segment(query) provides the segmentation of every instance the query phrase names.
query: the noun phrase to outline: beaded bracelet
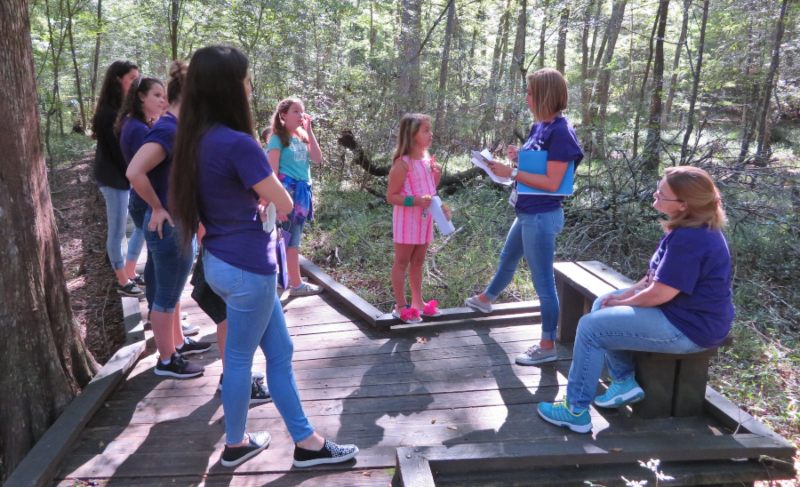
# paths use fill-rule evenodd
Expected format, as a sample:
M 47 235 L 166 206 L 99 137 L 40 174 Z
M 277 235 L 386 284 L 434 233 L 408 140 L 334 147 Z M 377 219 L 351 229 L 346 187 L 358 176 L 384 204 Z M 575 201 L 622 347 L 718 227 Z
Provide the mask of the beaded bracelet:
M 414 197 L 412 196 L 405 196 L 403 203 L 403 206 L 408 207 L 412 207 L 414 204 Z

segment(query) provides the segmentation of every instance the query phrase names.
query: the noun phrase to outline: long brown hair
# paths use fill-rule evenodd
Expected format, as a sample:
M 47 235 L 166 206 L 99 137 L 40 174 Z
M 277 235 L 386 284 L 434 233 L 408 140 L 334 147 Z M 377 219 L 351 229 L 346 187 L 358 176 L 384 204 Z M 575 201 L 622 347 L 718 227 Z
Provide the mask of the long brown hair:
M 224 125 L 234 130 L 253 135 L 253 125 L 251 113 L 244 86 L 248 70 L 248 58 L 236 48 L 224 46 L 209 46 L 197 50 L 191 59 L 183 88 L 181 114 L 179 118 L 170 177 L 170 211 L 179 223 L 179 236 L 185 250 L 190 248 L 189 244 L 199 222 L 197 179 L 198 150 L 202 139 L 208 129 L 217 124 Z
M 533 105 L 533 115 L 538 120 L 547 120 L 567 108 L 568 100 L 568 92 L 567 83 L 564 77 L 558 70 L 551 68 L 544 68 L 527 75 L 527 88 L 532 97 Z
M 134 69 L 138 70 L 138 66 L 132 62 L 119 60 L 113 62 L 107 69 L 97 102 L 95 110 L 95 114 L 92 119 L 92 128 L 93 138 L 99 129 L 97 117 L 102 108 L 106 107 L 115 111 L 119 110 L 123 100 L 122 86 L 120 79 Z
M 719 230 L 725 226 L 726 218 L 719 191 L 713 180 L 705 170 L 691 166 L 668 167 L 665 171 L 665 179 L 669 187 L 675 194 L 677 199 L 685 205 L 686 209 L 679 214 L 662 223 L 663 228 L 668 231 L 680 227 L 698 227 L 707 226 L 711 229 Z
M 146 96 L 155 84 L 159 85 L 163 87 L 163 83 L 159 79 L 148 77 L 139 77 L 134 81 L 125 97 L 117 117 L 114 127 L 114 133 L 119 137 L 123 123 L 126 117 L 136 118 L 149 126 L 151 122 L 145 117 L 141 95 Z
M 304 130 L 301 128 L 294 133 L 289 133 L 281 116 L 285 116 L 295 103 L 303 105 L 302 101 L 296 97 L 290 97 L 280 101 L 277 105 L 274 113 L 272 117 L 272 134 L 277 135 L 281 142 L 282 147 L 287 147 L 290 145 L 291 137 L 296 134 L 300 140 L 305 143 L 308 143 L 308 137 Z
M 171 62 L 169 70 L 169 79 L 167 87 L 167 95 L 169 104 L 173 104 L 181 98 L 182 88 L 185 82 L 188 66 L 185 62 L 178 60 Z
M 420 129 L 423 123 L 431 124 L 431 117 L 427 115 L 419 113 L 410 113 L 404 115 L 401 120 L 398 133 L 397 143 L 392 160 L 395 161 L 403 156 L 407 155 L 410 151 L 413 145 L 413 139 Z

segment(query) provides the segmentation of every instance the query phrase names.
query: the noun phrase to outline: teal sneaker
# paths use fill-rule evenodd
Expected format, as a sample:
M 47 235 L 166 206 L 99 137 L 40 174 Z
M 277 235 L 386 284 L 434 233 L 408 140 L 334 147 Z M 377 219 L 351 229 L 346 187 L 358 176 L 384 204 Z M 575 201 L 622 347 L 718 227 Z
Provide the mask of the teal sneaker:
M 643 390 L 637 382 L 632 374 L 629 378 L 623 381 L 612 381 L 606 392 L 596 397 L 594 400 L 595 405 L 606 408 L 618 408 L 641 401 L 646 396 Z
M 591 418 L 588 409 L 576 414 L 571 411 L 565 400 L 557 403 L 540 403 L 537 409 L 539 416 L 546 421 L 557 426 L 565 427 L 577 433 L 590 433 L 592 428 Z

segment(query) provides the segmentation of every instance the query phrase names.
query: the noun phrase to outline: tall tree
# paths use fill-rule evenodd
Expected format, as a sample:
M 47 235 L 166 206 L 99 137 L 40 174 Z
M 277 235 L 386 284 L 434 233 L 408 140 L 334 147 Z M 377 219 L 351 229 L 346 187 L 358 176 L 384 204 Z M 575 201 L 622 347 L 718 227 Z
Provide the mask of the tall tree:
M 668 123 L 672 108 L 673 100 L 676 92 L 681 54 L 684 48 L 687 35 L 690 10 L 692 4 L 692 0 L 683 0 L 683 12 L 681 28 L 678 41 L 675 47 L 674 57 L 672 67 L 671 78 L 668 85 L 668 95 L 664 110 L 663 123 Z
M 92 63 L 92 69 L 90 87 L 90 102 L 93 106 L 95 102 L 95 98 L 98 74 L 101 38 L 103 24 L 102 15 L 102 0 L 97 0 L 96 21 L 95 45 Z
M 689 141 L 694 129 L 694 123 L 695 107 L 698 94 L 700 80 L 703 62 L 703 57 L 705 46 L 705 38 L 709 9 L 709 0 L 704 0 L 702 14 L 698 46 L 697 61 L 693 73 L 693 79 L 692 90 L 689 101 L 689 109 L 687 115 L 687 124 L 681 148 L 681 154 L 680 158 L 681 164 L 688 164 L 688 147 Z
M 87 120 L 85 112 L 82 90 L 80 70 L 78 64 L 73 31 L 74 18 L 76 14 L 81 8 L 81 1 L 77 0 L 73 3 L 69 0 L 66 1 L 67 16 L 67 24 L 66 29 L 70 47 L 70 51 L 74 70 L 76 95 L 78 103 L 81 123 L 81 128 L 85 130 L 87 126 Z
M 527 30 L 527 0 L 520 0 L 519 5 L 520 10 L 518 15 L 516 32 L 511 61 L 509 64 L 509 76 L 507 81 L 508 91 L 508 100 L 515 100 L 519 98 L 520 88 L 524 89 L 526 70 L 525 64 L 526 46 L 525 42 Z M 502 131 L 505 132 L 513 128 L 518 118 L 519 112 L 517 103 L 505 103 Z
M 539 39 L 538 66 L 539 69 L 545 67 L 546 61 L 546 36 L 548 24 L 547 19 L 548 19 L 550 0 L 542 0 L 542 6 L 543 14 L 541 17 L 541 26 Z
M 658 15 L 659 20 L 657 34 L 653 68 L 653 84 L 649 114 L 647 137 L 643 154 L 643 168 L 647 171 L 654 174 L 658 171 L 660 161 L 659 157 L 661 141 L 661 127 L 664 62 L 664 42 L 669 6 L 669 0 L 660 0 Z
M 634 158 L 638 156 L 638 146 L 639 138 L 640 120 L 647 88 L 651 65 L 653 60 L 655 39 L 656 33 L 660 24 L 660 18 L 661 9 L 659 8 L 655 17 L 649 40 L 648 53 L 644 74 L 642 78 L 638 99 L 636 106 L 633 134 L 633 143 L 632 152 Z M 633 66 L 633 60 L 631 55 L 630 65 Z M 631 36 L 631 45 L 633 41 Z
M 502 76 L 504 61 L 503 53 L 506 51 L 507 37 L 509 29 L 512 0 L 507 0 L 506 8 L 501 16 L 493 51 L 491 68 L 489 86 L 487 97 L 486 106 L 480 129 L 482 132 L 495 121 L 498 93 Z
M 178 60 L 178 55 L 179 30 L 183 11 L 183 4 L 185 3 L 180 0 L 170 0 L 169 17 L 169 31 L 171 54 L 173 60 Z
M 400 57 L 398 79 L 398 107 L 401 112 L 412 110 L 413 111 L 420 111 L 419 102 L 420 55 L 421 45 L 420 33 L 422 0 L 401 0 L 401 16 L 400 33 L 398 41 L 398 49 Z
M 606 154 L 605 135 L 605 125 L 609 96 L 611 73 L 611 63 L 614 51 L 624 16 L 627 0 L 613 0 L 612 13 L 607 25 L 605 37 L 606 41 L 602 56 L 598 52 L 598 58 L 602 58 L 594 92 L 592 99 L 596 100 L 597 110 L 597 117 L 595 122 L 596 130 L 591 152 L 590 160 L 596 157 L 605 158 Z
M 8 472 L 14 468 L 96 370 L 96 364 L 84 345 L 72 319 L 43 155 L 40 148 L 39 127 L 27 0 L 5 0 L 0 4 L 0 84 L 14 96 L 0 97 L 0 110 L 4 115 L 4 130 L 0 131 L 0 151 L 4 158 L 0 168 L 0 225 L 6 230 L 0 234 L 0 253 L 4 268 L 0 276 L 0 311 L 3 325 L 3 338 L 0 342 L 0 366 L 4 372 L 4 390 L 0 397 L 0 450 L 3 464 Z
M 560 15 L 558 37 L 556 53 L 556 69 L 562 73 L 565 73 L 566 59 L 566 48 L 570 11 L 569 7 L 566 3 L 562 8 Z
M 774 40 L 770 65 L 764 86 L 764 93 L 762 99 L 758 121 L 759 125 L 757 144 L 756 159 L 760 164 L 766 164 L 770 152 L 769 145 L 770 132 L 769 127 L 769 110 L 773 86 L 778 69 L 780 58 L 780 50 L 785 28 L 785 19 L 788 2 L 788 0 L 783 0 L 776 29 L 775 42 Z
M 445 125 L 445 101 L 447 93 L 447 81 L 450 56 L 450 48 L 455 26 L 455 0 L 449 0 L 447 8 L 447 19 L 444 38 L 444 42 L 442 50 L 442 61 L 439 73 L 439 81 L 437 105 L 435 115 L 435 124 L 436 134 L 441 134 L 443 133 Z M 441 135 L 437 135 L 437 138 L 441 138 Z

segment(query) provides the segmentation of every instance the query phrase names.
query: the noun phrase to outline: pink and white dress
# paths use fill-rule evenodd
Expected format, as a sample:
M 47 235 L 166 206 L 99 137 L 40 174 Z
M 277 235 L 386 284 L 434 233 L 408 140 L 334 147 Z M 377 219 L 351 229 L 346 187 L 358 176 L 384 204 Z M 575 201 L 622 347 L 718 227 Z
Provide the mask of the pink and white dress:
M 394 205 L 393 210 L 393 242 L 401 244 L 413 244 L 417 245 L 431 243 L 433 236 L 433 220 L 429 210 L 416 206 L 409 207 Z M 408 170 L 400 195 L 405 196 L 411 196 L 434 195 L 437 191 L 431 168 L 430 159 L 411 160 L 408 156 L 403 156 L 402 160 L 407 166 Z

